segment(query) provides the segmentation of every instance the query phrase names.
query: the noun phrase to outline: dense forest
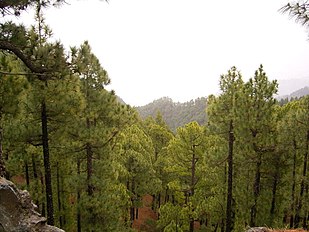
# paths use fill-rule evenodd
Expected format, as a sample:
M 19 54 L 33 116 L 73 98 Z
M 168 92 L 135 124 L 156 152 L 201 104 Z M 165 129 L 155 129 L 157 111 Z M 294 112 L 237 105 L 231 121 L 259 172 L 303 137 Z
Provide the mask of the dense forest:
M 72 47 L 68 52 L 59 41 L 55 42 L 51 36 L 51 30 L 45 23 L 41 8 L 54 2 L 45 0 L 44 4 L 36 4 L 36 24 L 30 28 L 7 21 L 0 24 L 0 175 L 10 180 L 29 191 L 40 213 L 48 218 L 48 223 L 70 231 L 133 231 L 132 222 L 139 217 L 138 211 L 144 195 L 153 196 L 152 208 L 159 219 L 147 222 L 153 225 L 146 231 L 241 231 L 248 226 L 264 226 L 282 228 L 308 228 L 309 212 L 309 188 L 308 165 L 309 137 L 309 95 L 280 105 L 274 97 L 278 88 L 277 82 L 269 80 L 263 66 L 258 67 L 246 83 L 237 68 L 233 67 L 221 76 L 219 83 L 221 92 L 219 96 L 211 95 L 188 103 L 189 111 L 182 111 L 183 105 L 170 102 L 170 107 L 185 118 L 190 110 L 195 107 L 204 108 L 208 117 L 201 115 L 191 121 L 174 122 L 174 127 L 169 127 L 160 113 L 142 120 L 136 109 L 121 103 L 113 91 L 105 89 L 110 82 L 108 75 L 91 49 L 91 45 L 86 41 L 78 47 Z M 0 5 L 2 15 L 18 13 L 38 1 L 15 1 L 20 3 L 11 5 L 3 0 Z

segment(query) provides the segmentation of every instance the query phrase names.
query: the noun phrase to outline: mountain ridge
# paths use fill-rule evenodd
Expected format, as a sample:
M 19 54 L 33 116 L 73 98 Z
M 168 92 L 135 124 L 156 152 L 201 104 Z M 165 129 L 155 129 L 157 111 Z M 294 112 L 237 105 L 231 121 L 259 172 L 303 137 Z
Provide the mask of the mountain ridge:
M 206 97 L 202 97 L 195 99 L 182 103 L 178 102 L 174 102 L 170 97 L 165 97 L 160 98 L 155 100 L 143 106 L 134 107 L 138 112 L 141 118 L 144 119 L 150 116 L 155 118 L 159 111 L 160 112 L 164 120 L 172 131 L 175 132 L 177 128 L 183 126 L 188 123 L 192 121 L 197 121 L 201 125 L 206 124 L 207 114 L 206 116 L 207 99 Z M 275 97 L 281 105 L 287 102 L 292 99 L 299 98 L 306 95 L 309 95 L 309 83 L 308 85 L 290 93 L 291 94 L 277 96 Z

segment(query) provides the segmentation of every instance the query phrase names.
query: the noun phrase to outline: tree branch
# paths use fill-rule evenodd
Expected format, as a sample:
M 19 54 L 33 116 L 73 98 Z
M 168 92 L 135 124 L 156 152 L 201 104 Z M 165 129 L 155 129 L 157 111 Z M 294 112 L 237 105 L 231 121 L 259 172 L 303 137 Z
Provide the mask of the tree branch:
M 46 74 L 36 73 L 15 73 L 3 71 L 0 70 L 0 74 L 5 75 L 14 75 L 12 76 L 23 75 L 25 76 L 30 75 L 37 75 L 41 76 Z
M 35 66 L 31 60 L 25 56 L 21 50 L 17 47 L 9 42 L 0 40 L 0 49 L 2 50 L 6 50 L 11 52 L 15 54 L 19 59 L 23 61 L 23 62 L 33 73 L 37 73 L 42 74 L 47 72 L 48 71 L 47 69 L 43 67 L 39 67 Z

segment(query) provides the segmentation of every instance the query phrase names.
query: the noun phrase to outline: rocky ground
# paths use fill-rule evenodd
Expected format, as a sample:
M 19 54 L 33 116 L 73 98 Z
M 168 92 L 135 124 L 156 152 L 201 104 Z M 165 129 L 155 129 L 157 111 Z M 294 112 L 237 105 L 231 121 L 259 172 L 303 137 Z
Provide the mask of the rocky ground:
M 0 231 L 7 232 L 19 231 L 36 232 L 64 232 L 64 231 L 55 227 L 47 225 L 46 218 L 42 217 L 36 210 L 36 207 L 33 203 L 28 192 L 19 190 L 13 183 L 1 177 L 0 178 Z

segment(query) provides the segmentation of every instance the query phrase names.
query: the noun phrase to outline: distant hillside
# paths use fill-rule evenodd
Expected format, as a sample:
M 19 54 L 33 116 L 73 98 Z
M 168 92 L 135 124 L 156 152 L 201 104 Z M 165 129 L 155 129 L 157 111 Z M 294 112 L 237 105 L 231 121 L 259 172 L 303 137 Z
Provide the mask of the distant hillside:
M 307 86 L 305 87 L 304 87 L 295 91 L 288 95 L 286 95 L 275 97 L 280 101 L 285 100 L 290 99 L 288 100 L 295 98 L 293 99 L 298 98 L 308 95 L 309 95 L 309 87 Z
M 145 118 L 149 116 L 156 117 L 159 110 L 163 118 L 172 131 L 176 131 L 177 128 L 186 124 L 192 121 L 196 121 L 201 125 L 205 123 L 206 119 L 206 98 L 204 97 L 195 99 L 188 102 L 182 103 L 175 103 L 172 99 L 167 97 L 163 97 L 148 104 L 140 107 L 136 107 L 137 110 L 142 118 Z
M 289 95 L 290 98 L 299 98 L 304 96 L 309 95 L 309 87 L 307 86 L 305 87 L 300 89 L 294 92 Z
M 198 98 L 184 103 L 174 102 L 171 98 L 167 97 L 163 97 L 148 104 L 144 106 L 136 107 L 136 108 L 140 115 L 143 119 L 149 116 L 156 117 L 159 110 L 163 118 L 171 130 L 175 132 L 177 128 L 186 124 L 192 121 L 196 121 L 202 125 L 206 122 L 206 98 L 204 97 Z M 276 98 L 282 103 L 280 104 L 285 104 L 289 99 L 294 98 L 299 98 L 306 95 L 309 95 L 309 78 L 303 78 L 301 79 L 279 80 L 279 92 Z
M 306 86 L 309 86 L 309 77 L 305 78 L 290 79 L 278 80 L 279 85 L 278 94 L 280 96 L 290 95 L 292 93 Z

